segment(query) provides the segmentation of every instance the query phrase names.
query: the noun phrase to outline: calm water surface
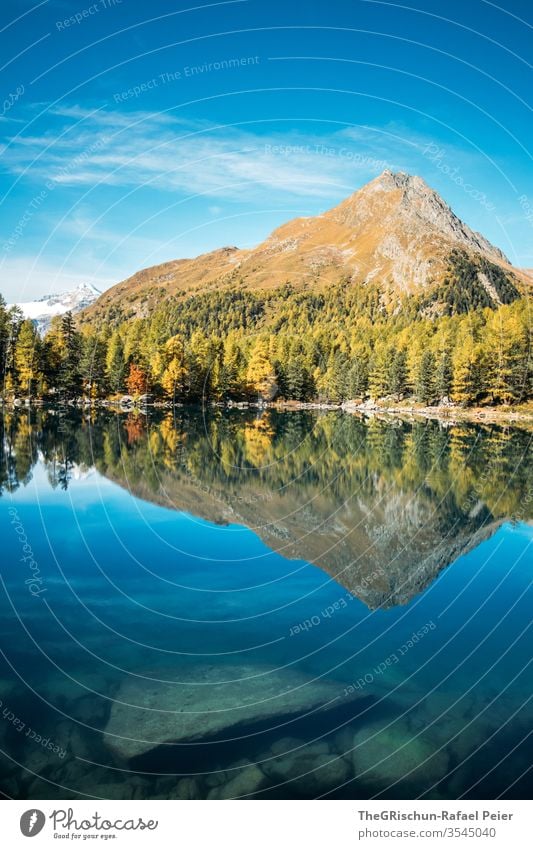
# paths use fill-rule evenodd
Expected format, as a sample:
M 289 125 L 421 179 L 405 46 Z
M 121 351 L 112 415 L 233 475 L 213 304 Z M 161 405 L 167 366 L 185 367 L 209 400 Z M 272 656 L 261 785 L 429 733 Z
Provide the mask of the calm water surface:
M 0 510 L 2 540 L 0 646 L 0 788 L 5 796 L 19 798 L 312 798 L 320 796 L 343 798 L 526 798 L 531 796 L 531 556 L 533 501 L 532 432 L 527 429 L 359 419 L 338 413 L 227 411 L 136 414 L 60 415 L 44 411 L 4 415 Z

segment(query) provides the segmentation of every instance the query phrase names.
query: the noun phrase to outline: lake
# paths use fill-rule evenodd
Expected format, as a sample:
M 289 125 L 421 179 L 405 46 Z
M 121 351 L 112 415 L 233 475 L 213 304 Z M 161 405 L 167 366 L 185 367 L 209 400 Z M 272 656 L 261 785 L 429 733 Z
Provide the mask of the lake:
M 530 798 L 533 788 L 530 766 L 533 491 L 532 429 L 353 416 L 337 412 L 178 409 L 150 414 L 40 410 L 4 412 L 0 509 L 2 541 L 0 647 L 0 788 L 5 796 L 22 799 L 123 798 L 400 798 L 453 799 Z

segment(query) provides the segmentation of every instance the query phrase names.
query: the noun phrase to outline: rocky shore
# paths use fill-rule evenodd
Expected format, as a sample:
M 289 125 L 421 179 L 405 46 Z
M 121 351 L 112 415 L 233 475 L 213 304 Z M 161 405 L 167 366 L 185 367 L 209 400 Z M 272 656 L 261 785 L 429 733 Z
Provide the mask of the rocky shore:
M 419 417 L 443 420 L 451 424 L 462 421 L 469 422 L 506 423 L 533 422 L 533 409 L 532 405 L 516 407 L 491 406 L 479 407 L 464 407 L 451 403 L 447 403 L 431 406 L 426 406 L 412 402 L 396 402 L 385 399 L 376 401 L 346 401 L 339 407 L 344 411 L 350 413 L 359 413 L 367 415 L 380 414 L 387 414 L 406 417 Z
M 417 417 L 435 419 L 452 424 L 460 422 L 507 424 L 533 423 L 533 405 L 466 407 L 458 405 L 446 400 L 442 403 L 426 406 L 409 399 L 398 401 L 388 398 L 382 399 L 348 400 L 341 403 L 290 401 L 245 401 L 211 402 L 210 407 L 228 410 L 264 410 L 271 409 L 287 412 L 304 410 L 315 411 L 336 411 L 366 416 L 392 415 L 396 417 L 413 418 Z M 34 398 L 1 399 L 0 404 L 9 408 L 20 408 L 45 407 L 53 409 L 79 409 L 98 408 L 124 412 L 136 410 L 146 412 L 150 409 L 171 409 L 187 405 L 156 399 L 146 394 L 138 397 L 126 395 L 118 398 L 102 399 L 78 398 L 59 404 L 53 401 Z
M 436 419 L 453 424 L 457 422 L 490 423 L 499 423 L 504 424 L 533 422 L 533 404 L 513 407 L 504 406 L 464 407 L 448 401 L 430 406 L 419 404 L 411 400 L 401 401 L 386 398 L 374 400 L 350 400 L 340 403 L 315 401 L 303 402 L 298 401 L 244 402 L 215 403 L 212 406 L 224 409 L 273 409 L 286 412 L 303 410 L 316 411 L 336 411 L 354 414 L 360 414 L 366 417 L 382 415 L 410 418 L 418 417 Z M 163 402 L 153 406 L 172 406 Z

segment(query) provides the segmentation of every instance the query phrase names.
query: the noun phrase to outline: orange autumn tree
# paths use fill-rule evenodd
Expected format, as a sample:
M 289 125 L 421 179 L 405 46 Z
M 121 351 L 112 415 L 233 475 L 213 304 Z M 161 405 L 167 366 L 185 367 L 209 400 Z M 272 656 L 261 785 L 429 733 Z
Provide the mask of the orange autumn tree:
M 124 427 L 126 434 L 127 444 L 131 446 L 140 440 L 145 435 L 145 427 L 144 429 L 145 419 L 137 412 L 134 414 L 130 414 L 124 423 Z
M 140 395 L 146 393 L 147 389 L 147 376 L 145 372 L 141 367 L 134 363 L 131 362 L 128 376 L 125 381 L 127 390 L 130 395 Z

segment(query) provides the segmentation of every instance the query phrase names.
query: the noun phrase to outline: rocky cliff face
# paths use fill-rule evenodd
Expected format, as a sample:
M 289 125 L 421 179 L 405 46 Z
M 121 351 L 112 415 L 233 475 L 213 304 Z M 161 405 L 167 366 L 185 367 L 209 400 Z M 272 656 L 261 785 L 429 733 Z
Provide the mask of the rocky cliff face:
M 381 175 L 332 209 L 319 216 L 292 220 L 275 230 L 263 243 L 251 250 L 228 247 L 192 259 L 175 261 L 141 271 L 103 294 L 94 306 L 85 313 L 89 316 L 119 308 L 132 315 L 144 315 L 156 304 L 167 297 L 184 292 L 191 294 L 237 284 L 249 289 L 275 288 L 289 281 L 295 286 L 327 286 L 346 279 L 355 285 L 377 280 L 389 300 L 401 294 L 424 294 L 442 283 L 448 272 L 448 260 L 452 251 L 459 249 L 474 260 L 486 259 L 526 286 L 529 278 L 521 271 L 513 270 L 503 253 L 460 220 L 440 196 L 419 177 L 385 171 Z

